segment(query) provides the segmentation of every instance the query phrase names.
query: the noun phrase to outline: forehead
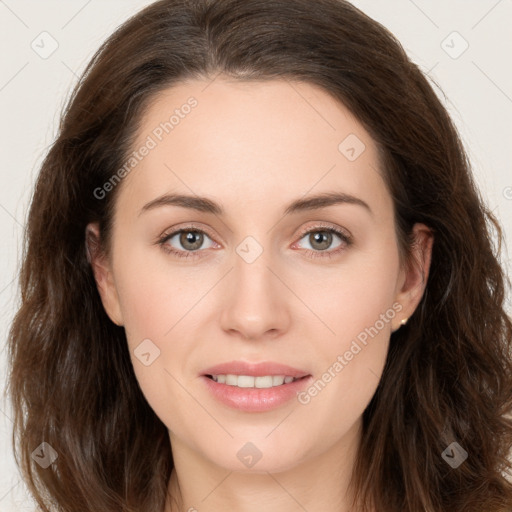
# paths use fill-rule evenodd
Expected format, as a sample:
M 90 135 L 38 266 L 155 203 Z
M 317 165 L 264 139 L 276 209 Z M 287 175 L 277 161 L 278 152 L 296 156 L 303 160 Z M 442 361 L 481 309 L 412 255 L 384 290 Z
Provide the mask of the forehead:
M 164 193 L 175 192 L 220 198 L 226 207 L 253 204 L 278 205 L 306 194 L 336 190 L 360 196 L 382 208 L 390 207 L 381 175 L 377 146 L 368 133 L 347 108 L 321 88 L 312 84 L 285 80 L 256 81 L 236 81 L 218 77 L 213 81 L 193 80 L 181 83 L 163 91 L 152 99 L 142 117 L 133 150 L 139 154 L 136 164 L 124 180 L 123 188 L 131 189 L 124 195 L 140 205 Z M 151 149 L 141 151 L 145 146 Z

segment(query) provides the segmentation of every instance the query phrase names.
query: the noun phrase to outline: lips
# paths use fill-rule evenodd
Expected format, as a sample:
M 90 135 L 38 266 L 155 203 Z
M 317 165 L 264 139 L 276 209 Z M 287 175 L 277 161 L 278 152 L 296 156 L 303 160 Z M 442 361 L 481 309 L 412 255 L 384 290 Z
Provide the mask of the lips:
M 292 399 L 311 382 L 312 377 L 307 371 L 289 366 L 273 362 L 251 363 L 240 361 L 224 363 L 205 369 L 201 375 L 202 380 L 210 393 L 215 399 L 231 408 L 247 412 L 264 412 L 280 407 Z

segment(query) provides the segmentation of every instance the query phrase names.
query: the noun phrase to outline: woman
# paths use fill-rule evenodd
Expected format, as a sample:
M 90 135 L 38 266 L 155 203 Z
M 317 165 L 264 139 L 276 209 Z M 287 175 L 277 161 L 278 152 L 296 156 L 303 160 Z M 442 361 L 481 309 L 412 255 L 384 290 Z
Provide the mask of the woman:
M 31 206 L 21 280 L 22 304 L 10 331 L 11 379 L 18 457 L 28 485 L 42 510 L 85 511 L 272 510 L 401 511 L 503 511 L 512 509 L 509 454 L 512 443 L 512 399 L 511 322 L 503 310 L 505 280 L 491 236 L 502 237 L 498 223 L 479 198 L 460 139 L 430 85 L 390 33 L 345 1 L 162 0 L 147 7 L 117 30 L 94 56 L 63 114 L 59 135 L 43 164 Z

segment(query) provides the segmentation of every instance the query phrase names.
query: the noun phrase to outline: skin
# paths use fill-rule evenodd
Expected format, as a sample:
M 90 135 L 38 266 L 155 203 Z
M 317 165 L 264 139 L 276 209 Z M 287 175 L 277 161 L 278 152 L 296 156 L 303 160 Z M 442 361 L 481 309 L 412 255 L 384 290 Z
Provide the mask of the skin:
M 170 500 L 166 510 L 296 511 L 300 509 L 348 512 L 351 494 L 348 484 L 360 439 L 362 414 L 376 390 L 384 366 L 391 332 L 413 313 L 425 289 L 433 239 L 427 227 L 418 223 L 414 228 L 417 243 L 412 254 L 417 264 L 400 267 L 392 200 L 383 181 L 375 142 L 346 108 L 317 86 L 280 80 L 264 82 L 237 82 L 220 75 L 213 81 L 193 80 L 173 87 L 158 95 L 145 113 L 134 148 L 138 148 L 161 122 L 193 96 L 199 103 L 123 180 L 116 203 L 111 251 L 94 255 L 92 265 L 105 309 L 113 322 L 124 326 L 137 379 L 151 407 L 169 429 L 175 467 L 168 487 L 176 502 Z M 214 400 L 199 376 L 208 366 L 232 360 L 274 361 L 302 369 L 317 379 L 349 348 L 358 335 L 391 309 L 396 314 L 307 405 L 293 399 L 276 410 L 255 413 L 236 410 Z M 207 231 L 202 247 L 187 259 L 171 255 L 156 240 L 174 230 L 192 228 Z M 204 196 L 221 204 L 225 211 L 223 216 L 172 205 L 161 206 L 140 213 L 144 205 L 167 192 Z M 296 199 L 337 190 L 366 201 L 372 212 L 357 204 L 342 203 L 315 210 L 284 214 L 285 208 Z M 353 244 L 346 246 L 336 234 L 325 248 L 302 230 L 325 232 L 326 227 L 338 228 L 350 234 Z M 365 151 L 352 162 L 337 147 L 351 133 L 365 143 Z M 161 353 L 149 366 L 142 365 L 133 352 L 144 339 L 150 339 Z M 248 235 L 254 238 L 264 252 L 250 264 L 235 251 Z M 263 455 L 253 467 L 247 468 L 236 455 L 249 440 Z M 184 253 L 190 245 L 180 245 L 179 234 L 165 244 Z M 89 232 L 100 238 L 97 224 L 90 224 Z

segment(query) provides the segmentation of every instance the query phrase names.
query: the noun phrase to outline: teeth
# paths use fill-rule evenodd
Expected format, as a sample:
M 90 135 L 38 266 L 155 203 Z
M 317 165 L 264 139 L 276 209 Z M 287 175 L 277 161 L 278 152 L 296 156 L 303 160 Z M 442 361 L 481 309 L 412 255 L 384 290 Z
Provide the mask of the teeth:
M 238 384 L 238 377 L 239 376 L 227 374 L 229 375 L 226 375 L 226 382 L 224 382 L 228 385 L 237 386 Z
M 273 376 L 272 379 L 272 385 L 275 386 L 281 385 L 284 383 L 285 379 L 285 377 L 283 376 Z
M 260 376 L 256 377 L 252 376 L 226 374 L 228 375 L 212 375 L 212 379 L 216 382 L 238 387 L 243 388 L 269 388 L 290 383 L 297 379 L 293 377 L 280 375 L 281 376 Z

